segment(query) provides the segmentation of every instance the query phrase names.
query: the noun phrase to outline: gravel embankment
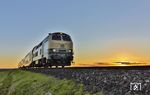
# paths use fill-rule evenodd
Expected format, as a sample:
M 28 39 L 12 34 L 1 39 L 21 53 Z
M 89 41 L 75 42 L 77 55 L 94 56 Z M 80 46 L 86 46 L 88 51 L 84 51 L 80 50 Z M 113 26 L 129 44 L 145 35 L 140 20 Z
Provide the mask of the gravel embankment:
M 27 70 L 31 71 L 44 74 L 53 76 L 60 79 L 70 79 L 76 81 L 77 83 L 81 83 L 85 85 L 85 91 L 87 91 L 93 93 L 101 92 L 102 91 L 104 95 L 150 95 L 150 70 L 132 70 L 118 69 L 120 70 L 114 69 L 110 69 L 92 68 L 80 68 L 72 69 L 74 68 L 62 69 L 46 69 L 42 68 L 44 69 L 29 69 Z M 130 88 L 130 83 L 136 83 L 141 83 L 141 91 L 131 91 Z

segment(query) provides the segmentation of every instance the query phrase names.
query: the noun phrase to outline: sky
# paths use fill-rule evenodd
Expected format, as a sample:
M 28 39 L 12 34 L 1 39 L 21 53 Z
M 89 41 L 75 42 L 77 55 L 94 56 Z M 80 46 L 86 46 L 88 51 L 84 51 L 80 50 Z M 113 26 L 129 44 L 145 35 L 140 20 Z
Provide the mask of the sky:
M 31 49 L 41 41 L 50 33 L 57 31 L 68 33 L 72 37 L 74 44 L 75 60 L 74 58 L 75 64 L 90 64 L 90 65 L 101 62 L 108 62 L 106 63 L 121 61 L 128 61 L 144 63 L 150 63 L 150 11 L 149 0 L 1 0 L 0 3 L 0 68 L 12 68 L 16 67 L 19 62 Z

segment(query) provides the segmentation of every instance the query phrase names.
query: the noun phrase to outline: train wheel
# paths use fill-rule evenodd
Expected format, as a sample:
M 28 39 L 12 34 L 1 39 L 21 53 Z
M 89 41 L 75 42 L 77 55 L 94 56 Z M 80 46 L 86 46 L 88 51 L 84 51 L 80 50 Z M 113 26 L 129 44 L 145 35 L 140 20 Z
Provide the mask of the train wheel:
M 44 66 L 44 68 L 48 68 L 49 67 L 46 63 Z
M 63 69 L 65 66 L 62 66 Z

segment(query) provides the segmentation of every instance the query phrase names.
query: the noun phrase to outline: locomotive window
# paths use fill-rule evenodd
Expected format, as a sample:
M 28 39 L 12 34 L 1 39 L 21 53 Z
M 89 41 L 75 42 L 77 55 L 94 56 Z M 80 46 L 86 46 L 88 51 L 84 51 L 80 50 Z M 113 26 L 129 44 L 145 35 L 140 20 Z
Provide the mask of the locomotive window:
M 69 35 L 67 35 L 63 34 L 62 37 L 64 41 L 71 41 L 71 39 Z
M 38 56 L 38 52 L 37 52 L 32 56 L 37 57 Z
M 57 34 L 55 34 L 52 36 L 52 40 L 61 40 L 61 36 Z
M 36 52 L 36 56 L 38 56 L 38 52 Z
M 40 49 L 40 56 L 42 53 L 42 49 Z

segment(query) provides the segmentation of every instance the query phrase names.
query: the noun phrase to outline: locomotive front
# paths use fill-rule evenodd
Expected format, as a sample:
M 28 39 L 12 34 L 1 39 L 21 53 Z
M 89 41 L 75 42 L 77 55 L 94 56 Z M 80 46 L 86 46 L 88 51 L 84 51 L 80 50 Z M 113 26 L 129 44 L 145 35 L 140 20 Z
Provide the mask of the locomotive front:
M 59 32 L 57 33 L 52 33 L 50 38 L 51 40 L 49 41 L 48 52 L 48 62 L 50 65 L 51 66 L 64 66 L 62 67 L 66 66 L 70 66 L 73 60 L 73 43 L 71 37 L 67 34 L 63 33 L 59 33 Z

